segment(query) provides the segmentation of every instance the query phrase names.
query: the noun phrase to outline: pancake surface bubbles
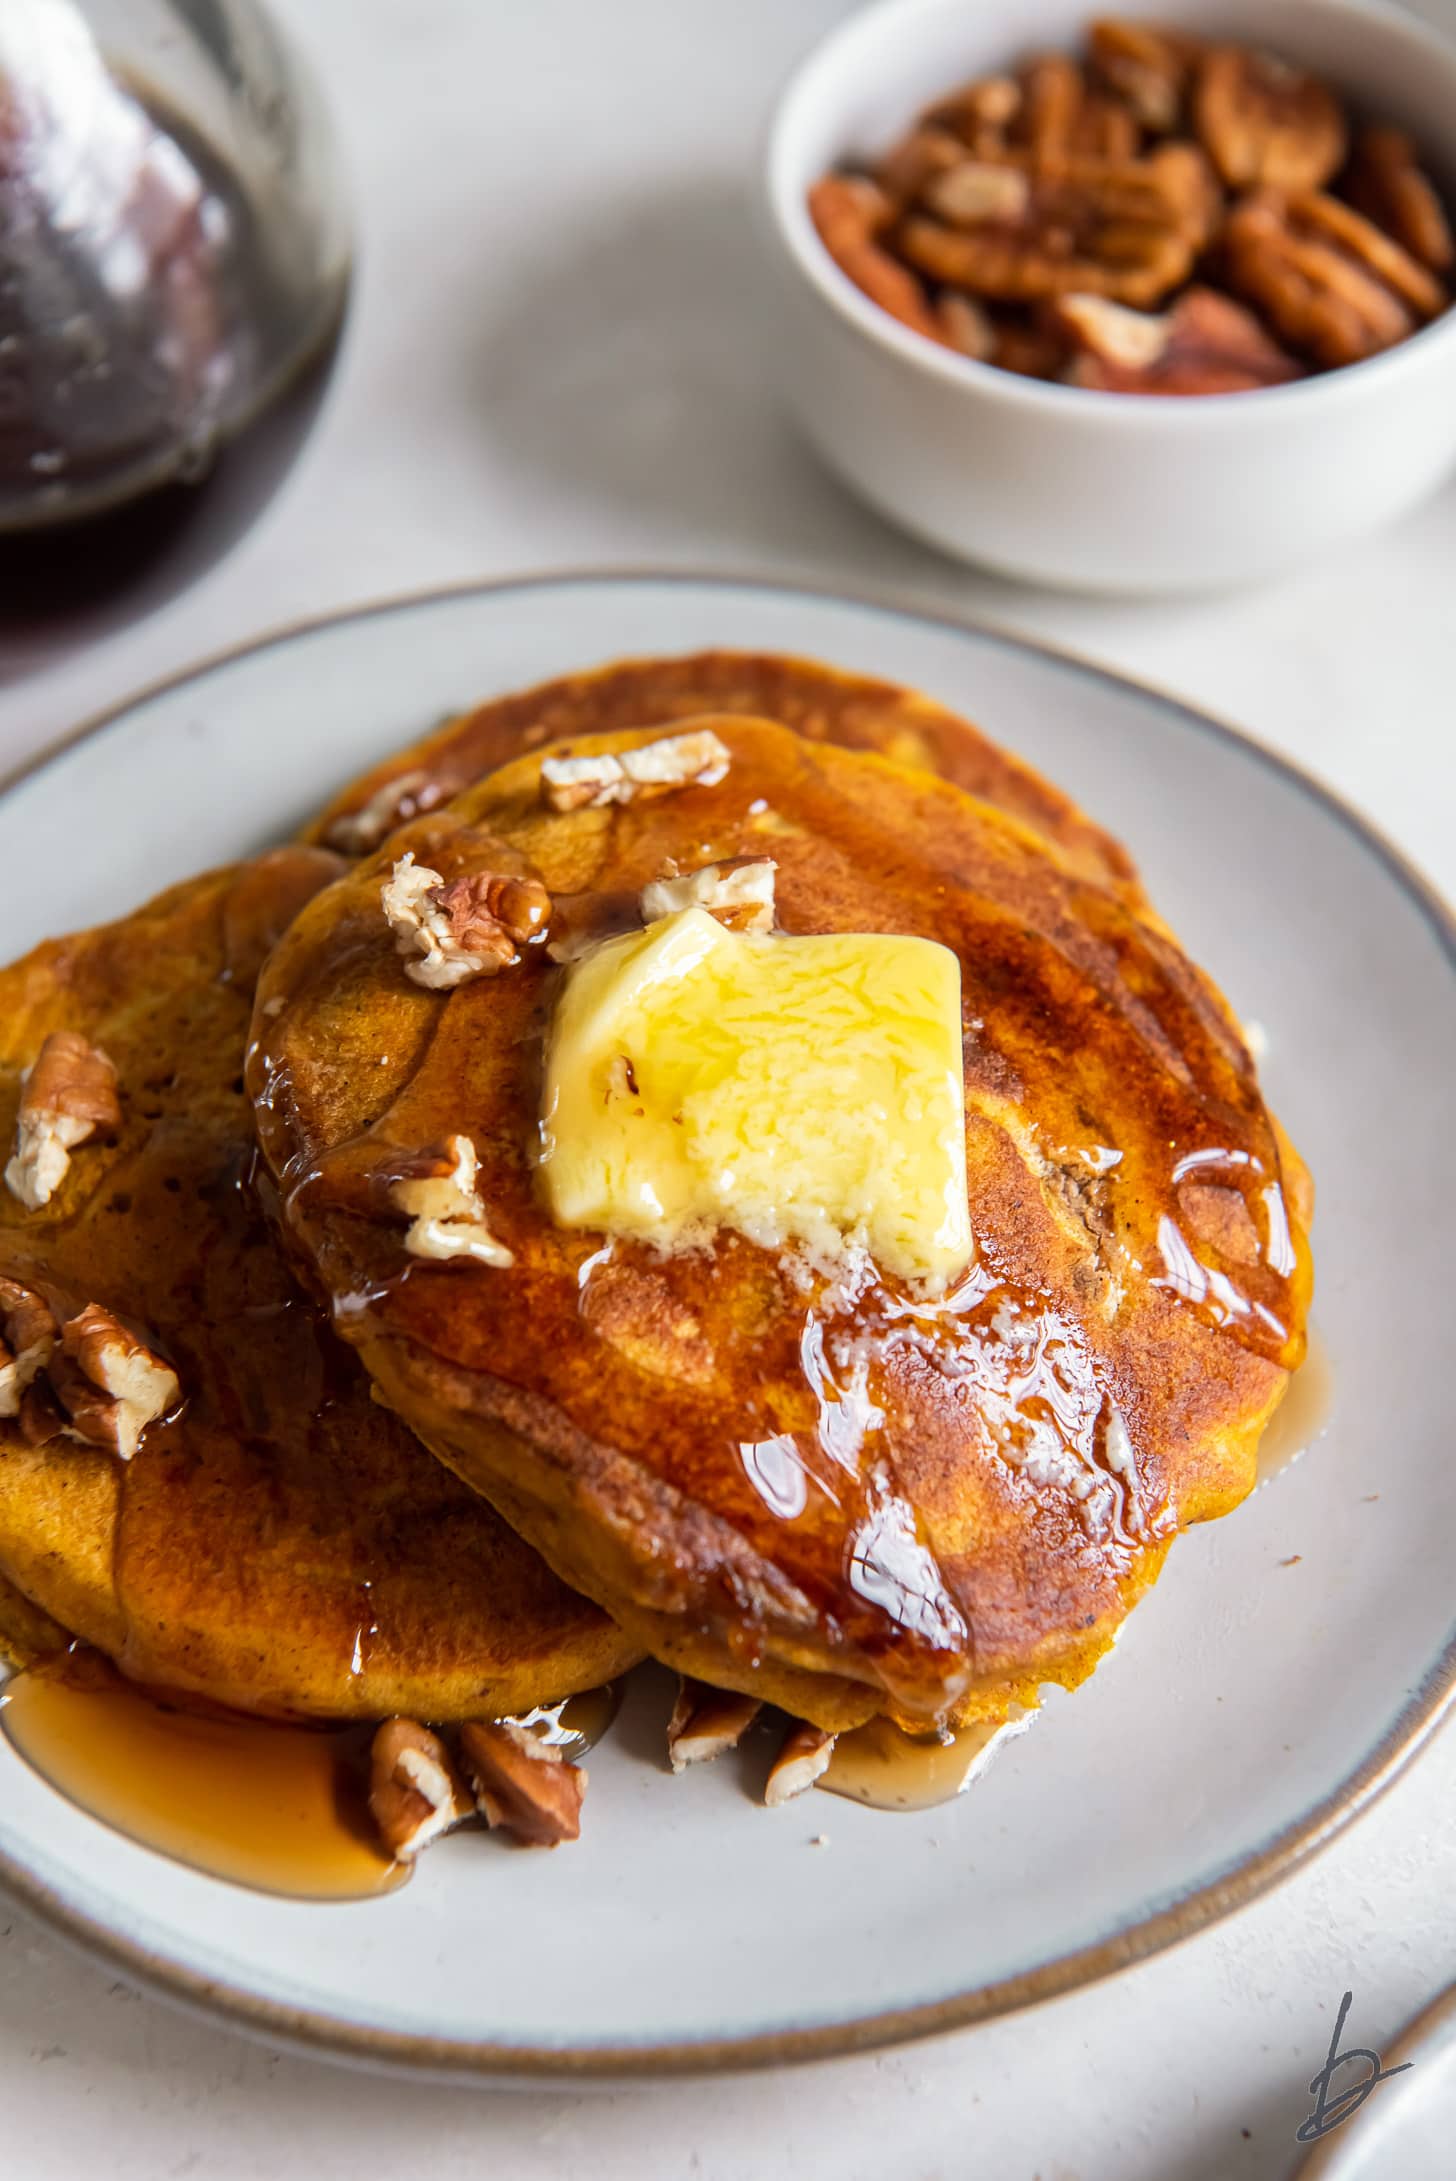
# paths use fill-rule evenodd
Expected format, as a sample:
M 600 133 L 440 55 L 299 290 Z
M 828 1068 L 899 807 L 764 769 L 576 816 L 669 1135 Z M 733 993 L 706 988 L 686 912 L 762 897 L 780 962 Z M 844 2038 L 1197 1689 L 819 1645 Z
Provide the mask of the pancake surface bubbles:
M 599 1612 L 565 1589 L 484 1503 L 461 1487 L 372 1396 L 367 1377 L 290 1275 L 251 1184 L 254 1132 L 240 1077 L 255 974 L 264 953 L 300 902 L 338 870 L 338 860 L 313 849 L 290 849 L 183 884 L 117 924 L 48 943 L 0 974 L 0 1131 L 12 1135 L 22 1076 L 51 1030 L 76 1029 L 117 1066 L 122 1122 L 116 1141 L 81 1144 L 56 1197 L 36 1211 L 0 1191 L 0 1271 L 69 1312 L 96 1300 L 166 1354 L 182 1385 L 180 1413 L 149 1428 L 131 1464 L 63 1438 L 32 1448 L 14 1421 L 0 1423 L 0 1570 L 35 1603 L 141 1680 L 252 1711 L 371 1718 L 400 1708 L 438 1717 L 510 1711 L 596 1682 L 630 1662 L 634 1650 Z
M 563 814 L 542 809 L 538 756 L 519 760 L 393 837 L 387 849 L 309 905 L 264 973 L 250 1081 L 290 1232 L 333 1294 L 355 1298 L 343 1325 L 392 1405 L 569 1578 L 669 1662 L 837 1729 L 879 1711 L 907 1722 L 1000 1715 L 1049 1679 L 1073 1684 L 1091 1668 L 1183 1525 L 1227 1511 L 1252 1487 L 1257 1439 L 1302 1353 L 1309 1288 L 1307 1176 L 1266 1109 L 1230 1010 L 1125 882 L 1089 872 L 1085 852 L 926 774 L 805 740 L 766 721 L 713 718 L 732 761 L 718 784 Z M 829 1265 L 725 1231 L 687 1251 L 551 1225 L 536 1176 L 543 1049 L 563 974 L 537 945 L 502 973 L 431 993 L 408 981 L 380 908 L 380 887 L 405 849 L 448 879 L 483 872 L 539 878 L 571 926 L 617 928 L 648 881 L 738 857 L 776 860 L 778 924 L 788 933 L 911 933 L 940 941 L 960 960 L 971 1264 L 937 1297 L 856 1257 Z M 509 1266 L 411 1259 L 369 1179 L 456 1133 L 476 1147 L 480 1194 Z M 648 729 L 570 746 L 616 752 L 654 739 Z

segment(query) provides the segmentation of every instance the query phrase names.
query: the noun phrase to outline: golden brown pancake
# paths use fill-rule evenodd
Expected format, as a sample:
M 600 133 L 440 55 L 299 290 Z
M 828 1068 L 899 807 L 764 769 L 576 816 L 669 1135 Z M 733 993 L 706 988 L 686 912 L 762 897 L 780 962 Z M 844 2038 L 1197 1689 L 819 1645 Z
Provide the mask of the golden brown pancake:
M 498 766 L 549 742 L 720 713 L 769 718 L 810 739 L 863 750 L 939 775 L 1048 835 L 1075 869 L 1144 905 L 1133 864 L 1122 847 L 1049 782 L 947 707 L 900 685 L 790 656 L 715 650 L 681 657 L 632 659 L 558 679 L 484 703 L 388 758 L 344 789 L 305 836 L 350 855 L 376 848 L 391 826 L 439 806 Z
M 732 761 L 719 784 L 559 815 L 541 807 L 539 754 L 505 766 L 310 902 L 263 972 L 248 1075 L 289 1234 L 348 1313 L 340 1322 L 388 1400 L 569 1579 L 667 1662 L 839 1729 L 880 1710 L 905 1723 L 987 1716 L 1088 1672 L 1183 1526 L 1230 1510 L 1252 1487 L 1258 1438 L 1302 1353 L 1310 1283 L 1307 1174 L 1266 1109 L 1231 1010 L 1157 922 L 1087 872 L 1083 855 L 944 781 L 751 719 L 712 719 Z M 534 1174 L 544 1036 L 563 974 L 537 945 L 502 973 L 431 993 L 408 980 L 381 911 L 380 886 L 405 850 L 449 879 L 484 871 L 540 879 L 579 927 L 670 869 L 770 853 L 777 861 L 777 921 L 786 932 L 908 932 L 942 941 L 961 961 L 971 1269 L 938 1301 L 882 1272 L 845 1280 L 728 1232 L 686 1254 L 551 1225 Z M 459 1132 L 473 1140 L 490 1228 L 514 1255 L 507 1267 L 411 1259 L 383 1186 L 416 1152 Z M 571 751 L 622 750 L 652 739 L 651 731 L 572 741 Z
M 36 1605 L 143 1681 L 255 1711 L 369 1718 L 400 1709 L 438 1717 L 508 1713 L 601 1681 L 638 1654 L 600 1612 L 567 1590 L 487 1506 L 440 1466 L 372 1396 L 366 1374 L 292 1279 L 251 1186 L 252 1118 L 239 1077 L 254 976 L 264 953 L 302 900 L 341 866 L 320 850 L 294 848 L 178 886 L 121 923 L 48 943 L 0 974 L 0 1132 L 12 1134 L 21 1076 L 51 1030 L 74 1029 L 105 1051 L 118 1070 L 122 1123 L 115 1141 L 82 1143 L 55 1198 L 37 1211 L 0 1191 L 0 1272 L 43 1294 L 61 1315 L 98 1300 L 168 1358 L 182 1383 L 181 1413 L 148 1429 L 132 1462 L 65 1438 L 28 1446 L 16 1421 L 0 1422 L 0 1571 Z

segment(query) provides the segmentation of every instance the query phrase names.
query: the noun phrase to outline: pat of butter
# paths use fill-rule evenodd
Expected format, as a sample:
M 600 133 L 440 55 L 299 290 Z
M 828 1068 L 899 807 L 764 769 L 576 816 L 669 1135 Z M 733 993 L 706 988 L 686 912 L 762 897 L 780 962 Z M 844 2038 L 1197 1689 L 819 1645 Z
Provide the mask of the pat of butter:
M 963 1269 L 972 1253 L 966 1181 L 959 961 L 946 947 L 916 936 L 839 934 L 804 936 L 734 933 L 696 906 L 595 949 L 570 969 L 548 1043 L 540 1182 L 556 1223 L 673 1242 L 699 1240 L 705 1226 L 730 1227 L 769 1248 L 796 1241 L 823 1258 L 860 1245 L 888 1272 L 942 1286 Z

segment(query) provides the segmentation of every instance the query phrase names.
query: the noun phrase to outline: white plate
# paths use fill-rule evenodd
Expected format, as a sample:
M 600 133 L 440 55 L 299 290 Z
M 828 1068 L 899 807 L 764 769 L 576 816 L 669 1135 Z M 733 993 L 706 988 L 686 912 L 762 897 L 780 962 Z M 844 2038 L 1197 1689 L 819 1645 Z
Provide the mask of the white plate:
M 1162 909 L 1243 1011 L 1269 1028 L 1268 1089 L 1318 1180 L 1316 1315 L 1335 1369 L 1334 1417 L 1322 1441 L 1230 1518 L 1184 1539 L 1114 1655 L 1075 1697 L 1052 1696 L 1039 1723 L 959 1803 L 917 1816 L 877 1814 L 816 1793 L 775 1814 L 752 1805 L 732 1762 L 671 1781 L 642 1707 L 594 1757 L 583 1842 L 556 1855 L 526 1856 L 475 1834 L 444 1842 L 398 1895 L 361 1904 L 309 1906 L 247 1893 L 165 1861 L 84 1817 L 0 1747 L 0 1873 L 22 1899 L 141 1979 L 266 2031 L 380 2062 L 505 2075 L 663 2071 L 807 2057 L 962 2024 L 1105 1974 L 1229 1911 L 1288 1872 L 1357 1812 L 1431 1731 L 1456 1686 L 1449 1566 L 1456 1502 L 1445 1369 L 1452 1343 L 1448 1243 L 1456 1223 L 1449 1114 L 1456 1069 L 1456 933 L 1448 916 L 1357 818 L 1268 754 L 1172 700 L 1004 637 L 873 605 L 763 586 L 670 577 L 582 576 L 431 596 L 293 632 L 146 695 L 14 785 L 0 804 L 6 956 L 51 932 L 122 912 L 164 883 L 277 838 L 359 767 L 470 699 L 623 654 L 725 645 L 800 652 L 910 682 L 964 710 L 1049 772 L 1131 843 Z

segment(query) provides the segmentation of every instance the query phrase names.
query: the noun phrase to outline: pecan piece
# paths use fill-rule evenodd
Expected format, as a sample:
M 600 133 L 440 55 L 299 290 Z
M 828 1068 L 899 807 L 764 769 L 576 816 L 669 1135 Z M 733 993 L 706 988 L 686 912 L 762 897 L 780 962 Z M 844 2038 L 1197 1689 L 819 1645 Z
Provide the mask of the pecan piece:
M 915 275 L 882 247 L 878 238 L 894 212 L 891 199 L 874 183 L 859 177 L 830 175 L 817 182 L 809 193 L 809 210 L 820 239 L 839 269 L 870 299 L 908 328 L 936 339 L 937 329 L 928 299 Z
M 1095 296 L 1064 297 L 1053 307 L 1055 319 L 1078 349 L 1064 376 L 1071 383 L 1100 390 L 1184 395 L 1239 391 L 1282 383 L 1302 375 L 1301 365 L 1275 342 L 1254 314 L 1229 297 L 1204 287 L 1188 288 L 1168 313 L 1157 315 L 1134 312 Z
M 356 857 L 370 853 L 399 825 L 436 807 L 447 796 L 444 784 L 422 770 L 410 770 L 384 783 L 359 809 L 341 814 L 330 823 L 325 834 L 326 845 L 345 855 Z
M 59 1331 L 55 1317 L 41 1297 L 17 1282 L 0 1276 L 0 1325 L 4 1328 L 0 1343 L 0 1420 L 20 1417 L 25 1396 L 50 1360 Z
M 27 1209 L 36 1210 L 50 1201 L 70 1166 L 70 1151 L 96 1133 L 115 1134 L 121 1119 L 114 1067 L 108 1057 L 77 1032 L 62 1030 L 49 1033 L 26 1077 L 17 1114 L 15 1150 L 5 1169 L 6 1186 Z
M 480 1809 L 493 1829 L 507 1830 L 523 1845 L 552 1847 L 579 1838 L 580 1812 L 587 1783 L 586 1770 L 563 1760 L 561 1752 L 515 1721 L 466 1722 L 460 1733 L 463 1761 Z
M 1195 129 L 1227 185 L 1238 190 L 1261 186 L 1290 190 L 1319 189 L 1343 164 L 1347 142 L 1345 118 L 1337 101 L 1324 84 L 1273 56 L 1230 45 L 1216 45 L 1204 54 L 1198 66 L 1192 104 Z
M 772 859 L 741 859 L 723 864 L 711 864 L 691 873 L 655 880 L 645 887 L 639 900 L 644 921 L 651 922 L 693 906 L 702 907 L 728 928 L 743 932 L 770 932 L 774 926 L 776 865 Z
M 836 1735 L 800 1721 L 791 1727 L 770 1770 L 764 1792 L 764 1802 L 771 1807 L 780 1806 L 810 1788 L 827 1768 L 833 1753 Z
M 935 280 L 995 300 L 1029 302 L 1068 292 L 1099 293 L 1140 308 L 1154 305 L 1189 275 L 1197 245 L 1178 186 L 1151 161 L 1115 163 L 1074 159 L 1054 172 L 1018 177 L 1027 183 L 1022 214 L 1012 215 L 1010 190 L 1004 192 L 997 216 L 955 228 L 923 216 L 907 217 L 898 230 L 900 247 L 919 270 Z M 936 187 L 939 192 L 953 179 L 948 174 Z
M 1347 189 L 1353 204 L 1420 262 L 1438 274 L 1456 262 L 1456 240 L 1439 194 L 1418 163 L 1411 138 L 1398 128 L 1369 127 L 1360 132 Z
M 476 976 L 493 974 L 520 961 L 518 948 L 544 933 L 551 913 L 550 895 L 537 882 L 483 873 L 468 874 L 448 884 L 437 870 L 417 865 L 412 850 L 395 862 L 389 879 L 381 886 L 381 903 L 409 979 L 432 991 L 450 990 Z
M 964 140 L 948 129 L 926 123 L 917 126 L 885 155 L 876 168 L 874 182 L 897 210 L 919 198 L 937 175 L 963 162 L 968 152 Z
M 939 338 L 959 353 L 975 361 L 992 361 L 996 343 L 996 329 L 990 314 L 977 299 L 958 290 L 947 289 L 937 299 L 936 310 Z
M 410 1171 L 390 1182 L 389 1194 L 393 1206 L 411 1220 L 403 1243 L 408 1254 L 429 1260 L 446 1261 L 464 1257 L 501 1269 L 514 1264 L 514 1254 L 492 1234 L 477 1186 L 478 1160 L 472 1140 L 457 1133 L 417 1155 Z
M 1432 316 L 1444 305 L 1444 292 L 1431 274 L 1359 213 L 1331 198 L 1311 195 L 1287 201 L 1269 193 L 1247 198 L 1229 214 L 1223 248 L 1231 287 L 1260 307 L 1283 339 L 1330 368 L 1355 362 L 1392 346 L 1413 331 L 1418 319 Z
M 1124 100 L 1140 125 L 1153 134 L 1168 135 L 1177 129 L 1183 110 L 1191 68 L 1198 49 L 1197 41 L 1189 35 L 1144 22 L 1104 18 L 1091 23 L 1090 48 L 1094 70 L 1102 82 Z
M 1023 87 L 1011 76 L 999 75 L 974 80 L 948 95 L 925 113 L 920 127 L 947 130 L 979 156 L 990 156 L 1005 146 L 1008 129 L 1015 123 L 1023 105 Z
M 1066 54 L 1052 53 L 1035 58 L 1021 72 L 1022 99 L 1016 134 L 1029 148 L 1034 166 L 1046 167 L 1064 163 L 1074 152 L 1085 96 L 1085 85 L 1080 65 Z
M 693 785 L 714 786 L 726 776 L 731 762 L 730 751 L 711 729 L 698 729 L 666 737 L 619 752 L 545 759 L 541 767 L 540 787 L 543 803 L 555 812 L 629 802 L 640 795 L 651 796 Z
M 180 1387 L 174 1371 L 102 1306 L 92 1303 L 61 1327 L 58 1341 L 44 1366 L 45 1377 L 35 1376 L 23 1395 L 19 1412 L 22 1431 L 33 1445 L 61 1435 L 100 1447 L 130 1461 L 147 1427 L 167 1414 L 179 1401 Z
M 426 1845 L 474 1814 L 474 1802 L 441 1738 L 415 1721 L 397 1716 L 379 1725 L 370 1748 L 369 1807 L 386 1849 L 396 1861 L 412 1861 Z
M 724 1691 L 683 1675 L 667 1731 L 668 1756 L 672 1771 L 677 1774 L 693 1764 L 711 1760 L 737 1745 L 761 1709 L 760 1701 L 737 1692 Z

